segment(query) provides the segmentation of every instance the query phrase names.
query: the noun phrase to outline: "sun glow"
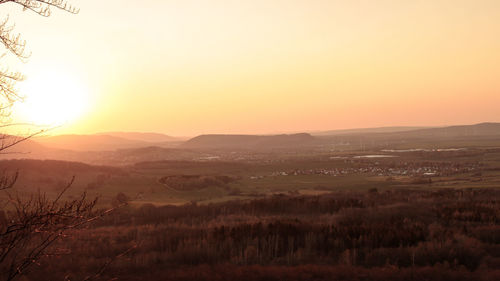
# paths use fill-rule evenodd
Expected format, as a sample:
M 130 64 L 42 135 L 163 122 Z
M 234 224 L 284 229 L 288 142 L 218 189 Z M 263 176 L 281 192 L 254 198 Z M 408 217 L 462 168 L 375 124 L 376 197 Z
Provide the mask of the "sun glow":
M 30 123 L 46 126 L 59 126 L 74 121 L 83 115 L 89 107 L 89 92 L 82 83 L 68 73 L 54 72 L 45 72 L 39 75 L 34 76 L 30 76 L 27 80 L 20 83 L 19 91 L 25 100 L 17 105 L 17 112 L 21 118 Z

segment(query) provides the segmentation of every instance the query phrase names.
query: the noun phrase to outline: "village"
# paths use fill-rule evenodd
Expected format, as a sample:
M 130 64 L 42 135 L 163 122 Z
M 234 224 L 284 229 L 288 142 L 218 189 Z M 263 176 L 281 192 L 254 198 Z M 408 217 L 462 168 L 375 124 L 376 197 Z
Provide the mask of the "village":
M 377 176 L 388 176 L 386 177 L 397 176 L 424 177 L 441 176 L 447 176 L 480 171 L 482 165 L 479 163 L 461 163 L 439 162 L 406 162 L 396 163 L 392 162 L 388 163 L 382 163 L 377 161 L 373 162 L 357 162 L 353 161 L 356 165 L 353 167 L 327 168 L 309 169 L 296 169 L 285 171 L 275 171 L 268 175 L 269 177 L 288 176 L 310 175 L 339 176 L 358 174 L 363 174 Z M 252 176 L 251 179 L 256 179 L 260 177 Z

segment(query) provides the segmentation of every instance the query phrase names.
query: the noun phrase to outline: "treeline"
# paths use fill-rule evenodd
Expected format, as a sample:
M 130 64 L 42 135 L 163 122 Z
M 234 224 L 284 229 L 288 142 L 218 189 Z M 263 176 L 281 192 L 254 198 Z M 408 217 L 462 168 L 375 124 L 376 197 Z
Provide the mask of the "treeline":
M 24 159 L 13 159 L 9 160 L 0 160 L 0 170 L 8 172 L 24 171 L 35 171 L 45 173 L 51 173 L 63 171 L 67 173 L 90 172 L 94 172 L 116 174 L 124 174 L 126 173 L 123 169 L 115 167 L 109 166 L 103 166 L 91 165 L 80 162 L 76 162 L 55 160 L 46 160 Z
M 221 175 L 210 176 L 194 175 L 173 175 L 169 176 L 166 176 L 159 179 L 159 182 L 171 188 L 179 190 L 192 190 L 203 189 L 203 188 L 219 186 L 223 187 L 232 182 L 238 180 L 238 177 L 229 176 Z
M 497 280 L 500 275 L 500 191 L 494 189 L 462 190 L 443 189 L 434 191 L 410 190 L 335 193 L 321 196 L 279 196 L 249 201 L 235 201 L 208 205 L 162 206 L 145 205 L 138 208 L 125 207 L 96 222 L 86 230 L 75 232 L 57 246 L 69 254 L 44 260 L 39 267 L 32 271 L 32 277 L 42 273 L 56 280 L 63 276 L 73 279 L 85 278 L 95 272 L 101 272 L 98 277 L 125 280 L 360 280 Z

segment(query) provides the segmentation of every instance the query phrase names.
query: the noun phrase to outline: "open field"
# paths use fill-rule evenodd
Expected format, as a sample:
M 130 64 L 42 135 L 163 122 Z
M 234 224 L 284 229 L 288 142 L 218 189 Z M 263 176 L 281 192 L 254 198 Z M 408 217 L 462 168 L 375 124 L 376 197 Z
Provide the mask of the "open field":
M 53 196 L 74 178 L 74 182 L 65 196 L 72 198 L 85 191 L 91 196 L 99 196 L 100 206 L 110 205 L 119 192 L 125 194 L 132 205 L 139 206 L 145 203 L 160 205 L 196 202 L 202 204 L 238 199 L 253 199 L 278 194 L 312 194 L 333 191 L 359 191 L 372 189 L 387 190 L 402 188 L 419 189 L 454 188 L 498 188 L 500 184 L 500 149 L 480 146 L 463 148 L 455 146 L 451 148 L 429 149 L 407 149 L 395 148 L 375 150 L 325 151 L 300 152 L 292 154 L 287 152 L 256 153 L 257 160 L 248 152 L 230 153 L 235 160 L 223 160 L 226 152 L 211 152 L 222 157 L 200 161 L 161 161 L 141 162 L 125 166 L 97 166 L 73 162 L 30 160 L 9 160 L 0 162 L 0 168 L 10 174 L 20 172 L 15 191 L 25 195 L 39 190 L 43 193 Z M 183 183 L 179 183 L 174 189 L 160 180 L 166 177 L 180 177 L 178 181 L 188 176 L 196 176 L 206 179 L 193 187 L 183 187 Z M 233 178 L 228 183 L 220 183 L 206 181 L 207 177 L 228 177 Z

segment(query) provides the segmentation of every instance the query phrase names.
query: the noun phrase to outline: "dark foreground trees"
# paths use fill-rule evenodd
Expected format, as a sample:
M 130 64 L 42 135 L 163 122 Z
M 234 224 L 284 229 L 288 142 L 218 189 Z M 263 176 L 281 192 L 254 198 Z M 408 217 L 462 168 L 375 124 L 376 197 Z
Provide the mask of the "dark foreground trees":
M 114 278 L 121 280 L 394 280 L 497 280 L 500 275 L 500 191 L 493 189 L 461 190 L 446 189 L 442 190 L 400 190 L 389 192 L 342 192 L 319 196 L 277 196 L 249 201 L 237 201 L 206 205 L 163 206 L 158 207 L 148 204 L 138 207 L 127 207 L 116 211 L 70 237 L 56 242 L 58 247 L 72 249 L 70 257 L 56 257 L 51 262 L 44 261 L 27 277 L 41 275 L 57 277 L 63 273 L 73 280 L 85 278 L 89 272 L 96 271 L 105 263 L 134 246 L 139 246 L 122 258 L 110 265 L 102 276 L 103 280 Z

